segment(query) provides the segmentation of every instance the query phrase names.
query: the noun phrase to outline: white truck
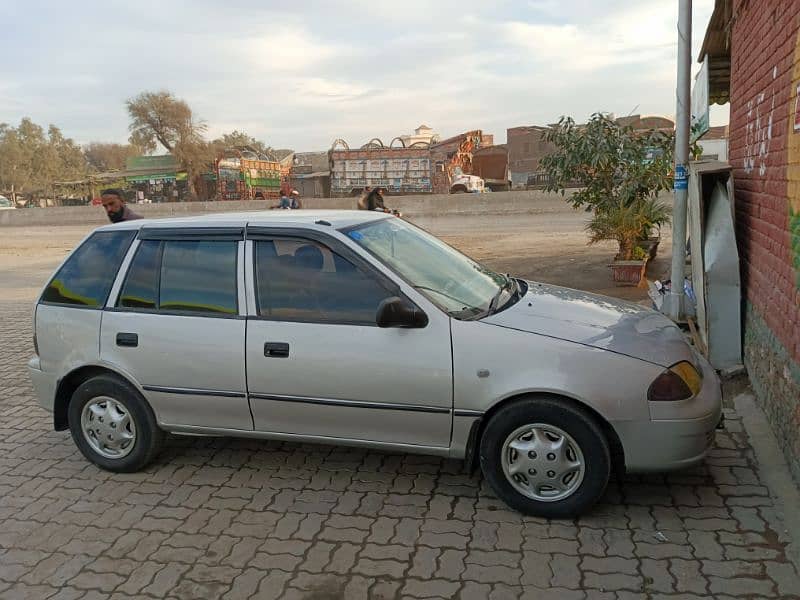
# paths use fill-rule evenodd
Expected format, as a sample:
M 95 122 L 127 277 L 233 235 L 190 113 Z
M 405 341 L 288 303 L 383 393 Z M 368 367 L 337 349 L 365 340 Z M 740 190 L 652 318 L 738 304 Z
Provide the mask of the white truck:
M 483 179 L 477 176 L 465 174 L 458 169 L 454 172 L 452 182 L 450 188 L 450 193 L 483 193 L 485 190 L 485 183 Z

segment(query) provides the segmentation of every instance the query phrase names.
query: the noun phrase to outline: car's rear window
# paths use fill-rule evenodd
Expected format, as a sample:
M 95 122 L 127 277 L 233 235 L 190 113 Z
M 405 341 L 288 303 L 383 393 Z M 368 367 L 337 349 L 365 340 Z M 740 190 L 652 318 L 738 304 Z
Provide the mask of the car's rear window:
M 44 291 L 41 298 L 42 302 L 93 308 L 97 308 L 104 305 L 124 257 L 136 234 L 134 230 L 96 232 L 90 237 L 74 252 L 60 269 Z

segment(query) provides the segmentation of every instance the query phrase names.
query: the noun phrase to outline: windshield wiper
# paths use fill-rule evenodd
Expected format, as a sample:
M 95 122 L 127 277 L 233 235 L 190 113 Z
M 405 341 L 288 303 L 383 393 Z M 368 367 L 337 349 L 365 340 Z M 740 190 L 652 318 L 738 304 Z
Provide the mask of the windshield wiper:
M 464 321 L 474 320 L 482 315 L 482 310 L 477 307 L 465 307 L 460 310 L 454 310 L 448 311 L 448 315 Z
M 512 297 L 518 294 L 519 288 L 514 278 L 510 277 L 506 277 L 506 281 L 500 288 L 490 302 L 488 309 L 487 308 L 486 317 L 497 312 L 499 300 L 505 290 L 509 289 L 513 286 L 515 290 Z

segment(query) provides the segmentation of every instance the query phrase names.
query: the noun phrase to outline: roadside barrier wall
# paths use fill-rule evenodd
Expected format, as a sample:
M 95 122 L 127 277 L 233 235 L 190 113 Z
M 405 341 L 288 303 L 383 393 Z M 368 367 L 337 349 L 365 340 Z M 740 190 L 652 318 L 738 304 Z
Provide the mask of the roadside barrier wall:
M 563 209 L 564 198 L 557 194 L 535 191 L 512 191 L 478 194 L 461 194 L 405 196 L 388 196 L 385 203 L 410 217 L 462 216 L 487 214 L 502 215 L 547 212 L 558 207 Z M 0 211 L 0 226 L 22 226 L 100 224 L 109 223 L 101 206 L 65 207 L 33 208 Z M 145 204 L 130 205 L 132 210 L 146 218 L 160 218 L 198 215 L 225 212 L 267 210 L 277 202 L 273 200 L 260 201 L 227 201 Z M 303 202 L 304 209 L 356 209 L 356 198 L 305 198 Z

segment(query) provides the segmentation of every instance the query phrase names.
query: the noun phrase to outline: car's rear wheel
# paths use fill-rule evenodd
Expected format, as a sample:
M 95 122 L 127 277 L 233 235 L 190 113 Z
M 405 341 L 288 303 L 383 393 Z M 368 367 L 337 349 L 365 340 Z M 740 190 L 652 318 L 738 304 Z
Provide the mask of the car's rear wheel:
M 151 408 L 136 390 L 126 382 L 110 375 L 101 375 L 85 381 L 73 393 L 68 409 L 68 422 L 73 439 L 79 449 L 87 459 L 104 469 L 117 472 L 133 472 L 141 469 L 153 459 L 161 448 L 165 433 L 158 427 Z
M 609 445 L 601 429 L 587 412 L 569 403 L 546 397 L 541 398 L 531 397 L 505 406 L 492 416 L 487 424 L 480 441 L 480 462 L 483 473 L 494 492 L 510 506 L 526 514 L 550 518 L 572 517 L 588 510 L 603 494 L 610 476 L 611 463 Z

